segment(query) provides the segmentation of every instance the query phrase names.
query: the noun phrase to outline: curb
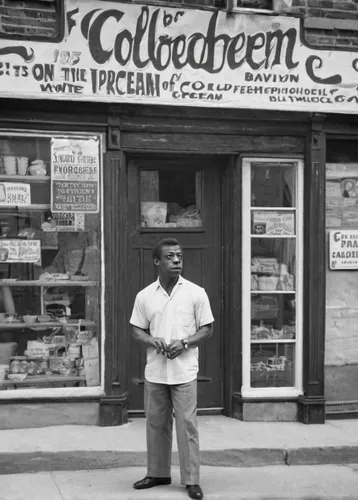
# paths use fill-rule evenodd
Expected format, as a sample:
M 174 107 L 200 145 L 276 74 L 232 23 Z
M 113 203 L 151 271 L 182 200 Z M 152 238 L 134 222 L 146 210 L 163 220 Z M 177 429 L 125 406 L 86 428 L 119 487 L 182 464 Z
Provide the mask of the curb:
M 87 451 L 38 452 L 24 453 L 0 453 L 0 475 L 53 471 L 105 469 L 112 469 L 124 467 L 146 467 L 147 452 L 115 451 Z M 238 467 L 242 468 L 275 465 L 318 465 L 358 463 L 358 446 L 341 446 L 333 447 L 316 447 L 285 449 L 252 448 L 246 449 L 201 450 L 201 465 L 220 467 Z M 174 452 L 172 458 L 172 465 L 179 465 L 178 453 Z

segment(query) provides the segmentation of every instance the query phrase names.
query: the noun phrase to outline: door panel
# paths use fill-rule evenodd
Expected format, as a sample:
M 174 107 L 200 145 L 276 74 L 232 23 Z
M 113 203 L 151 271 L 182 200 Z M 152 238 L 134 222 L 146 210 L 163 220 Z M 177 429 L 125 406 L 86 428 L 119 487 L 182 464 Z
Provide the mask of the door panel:
M 129 231 L 130 238 L 129 265 L 130 285 L 129 294 L 131 308 L 138 291 L 157 279 L 157 272 L 152 259 L 152 248 L 163 238 L 174 237 L 182 244 L 184 251 L 184 260 L 183 277 L 205 288 L 209 297 L 215 321 L 213 337 L 199 347 L 198 404 L 200 408 L 222 408 L 221 357 L 221 170 L 218 160 L 208 157 L 203 158 L 183 157 L 175 160 L 162 157 L 147 158 L 134 158 L 129 163 Z M 189 169 L 202 170 L 200 190 L 200 205 L 203 223 L 202 227 L 193 227 L 183 228 L 141 227 L 140 200 L 140 168 L 150 169 L 171 168 L 182 168 L 184 177 Z M 130 410 L 143 410 L 143 389 L 145 358 L 145 350 L 131 341 L 129 374 Z

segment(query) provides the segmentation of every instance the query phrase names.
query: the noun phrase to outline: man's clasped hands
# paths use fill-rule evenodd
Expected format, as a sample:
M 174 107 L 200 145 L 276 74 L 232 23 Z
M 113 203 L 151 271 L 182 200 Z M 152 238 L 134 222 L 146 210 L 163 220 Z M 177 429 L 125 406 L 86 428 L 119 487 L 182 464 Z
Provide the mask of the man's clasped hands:
M 183 344 L 180 339 L 175 339 L 168 345 L 163 338 L 159 337 L 153 337 L 153 347 L 155 347 L 158 354 L 166 355 L 168 359 L 173 359 L 183 352 L 184 348 Z

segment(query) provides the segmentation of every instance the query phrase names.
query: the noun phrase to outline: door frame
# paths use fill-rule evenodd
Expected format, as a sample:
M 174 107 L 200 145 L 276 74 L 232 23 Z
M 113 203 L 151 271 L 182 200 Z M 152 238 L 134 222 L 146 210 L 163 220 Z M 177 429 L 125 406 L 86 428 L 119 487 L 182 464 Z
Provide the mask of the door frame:
M 220 414 L 225 413 L 225 371 L 224 346 L 226 343 L 224 327 L 225 323 L 223 309 L 224 300 L 223 279 L 224 270 L 223 265 L 224 259 L 223 254 L 225 246 L 223 239 L 223 222 L 224 218 L 223 209 L 223 200 L 222 196 L 223 178 L 226 171 L 229 159 L 231 165 L 231 158 L 227 155 L 219 155 L 207 154 L 204 152 L 197 153 L 189 152 L 185 154 L 180 153 L 180 156 L 202 160 L 209 157 L 215 160 L 214 165 L 210 165 L 215 168 L 218 174 L 218 183 L 220 218 L 218 225 L 218 250 L 220 261 L 220 274 L 219 279 L 220 295 L 219 302 L 220 318 L 214 320 L 219 324 L 220 338 L 219 343 L 220 349 L 219 370 L 220 402 L 220 406 L 211 408 L 200 408 L 197 414 Z M 135 168 L 139 169 L 145 161 L 145 153 L 141 151 L 127 151 L 125 154 L 127 168 L 128 202 L 128 212 L 136 211 L 137 215 L 140 209 L 131 195 L 131 190 L 134 187 L 130 180 L 131 176 L 129 170 L 135 161 Z M 172 151 L 150 151 L 151 161 L 155 161 L 155 157 L 170 157 L 175 161 L 179 155 Z M 180 228 L 172 231 L 160 230 L 150 231 L 149 228 L 144 233 L 159 232 L 164 239 L 167 232 L 169 236 L 179 237 L 186 231 Z M 139 415 L 143 414 L 143 410 L 135 410 L 129 409 L 129 415 Z M 130 240 L 131 236 L 131 230 L 128 226 L 128 260 L 131 246 Z M 128 382 L 128 390 L 130 386 L 130 381 L 127 372 Z M 194 232 L 202 232 L 207 231 L 198 229 Z M 201 383 L 206 383 L 205 376 Z M 130 314 L 130 310 L 128 313 L 128 321 Z M 144 383 L 140 379 L 139 384 Z M 129 343 L 127 347 L 127 353 L 129 348 Z M 205 165 L 202 169 L 205 170 Z M 130 338 L 130 331 L 128 336 Z

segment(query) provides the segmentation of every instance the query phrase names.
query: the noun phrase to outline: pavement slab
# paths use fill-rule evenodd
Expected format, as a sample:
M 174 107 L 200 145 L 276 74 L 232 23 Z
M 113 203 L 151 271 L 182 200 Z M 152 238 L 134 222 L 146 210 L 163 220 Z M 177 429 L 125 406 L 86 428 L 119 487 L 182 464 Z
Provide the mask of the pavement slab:
M 206 500 L 358 500 L 358 473 L 356 468 L 348 466 L 323 465 L 325 466 L 274 466 L 246 469 L 221 468 L 204 466 L 201 471 L 201 484 Z M 172 469 L 172 484 L 168 486 L 161 486 L 148 490 L 137 491 L 132 488 L 132 483 L 145 476 L 145 468 L 130 468 L 84 471 L 63 471 L 2 476 L 0 500 L 138 500 L 183 500 L 188 498 L 186 490 L 180 483 L 178 467 Z
M 208 450 L 258 448 L 268 449 L 308 447 L 317 446 L 346 446 L 358 445 L 358 419 L 354 420 L 328 421 L 324 424 L 312 425 L 306 425 L 296 422 L 244 422 L 220 415 L 199 417 L 199 428 L 201 449 Z M 93 450 L 114 451 L 146 451 L 145 418 L 134 418 L 128 423 L 121 426 L 111 427 L 85 426 L 79 425 L 7 430 L 0 430 L 0 453 L 22 453 L 38 451 L 48 452 L 59 451 Z M 174 432 L 173 449 L 178 450 Z

